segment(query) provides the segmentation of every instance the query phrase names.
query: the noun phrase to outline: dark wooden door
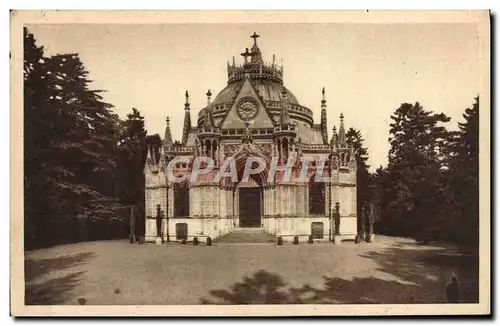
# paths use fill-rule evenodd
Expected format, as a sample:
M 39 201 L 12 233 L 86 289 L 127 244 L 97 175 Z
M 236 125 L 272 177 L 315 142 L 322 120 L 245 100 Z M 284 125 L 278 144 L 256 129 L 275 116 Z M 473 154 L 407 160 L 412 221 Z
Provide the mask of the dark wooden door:
M 187 239 L 188 233 L 188 227 L 187 223 L 176 223 L 176 239 L 178 240 Z
M 239 188 L 239 203 L 240 223 L 240 227 L 261 227 L 261 188 Z

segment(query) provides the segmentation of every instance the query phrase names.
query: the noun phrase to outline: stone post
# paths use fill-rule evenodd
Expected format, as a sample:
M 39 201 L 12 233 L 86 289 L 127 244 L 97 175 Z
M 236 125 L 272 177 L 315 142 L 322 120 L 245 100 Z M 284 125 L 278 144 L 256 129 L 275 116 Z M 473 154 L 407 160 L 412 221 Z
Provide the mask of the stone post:
M 339 202 L 336 202 L 335 205 L 335 233 L 336 235 L 340 235 L 340 206 Z
M 156 242 L 157 245 L 161 245 L 162 243 L 161 224 L 162 221 L 161 206 L 160 204 L 157 205 L 156 214 L 156 227 L 157 231 Z
M 170 234 L 169 225 L 169 220 L 170 212 L 169 214 L 170 207 L 169 200 L 170 202 L 169 193 L 169 181 L 167 176 L 165 180 L 166 184 L 165 185 L 166 194 L 165 192 L 166 202 L 166 241 L 169 242 L 170 242 L 170 237 L 169 232 Z
M 358 233 L 358 238 L 359 242 L 360 242 L 366 239 L 366 206 L 363 206 L 361 209 L 361 214 L 359 218 L 360 228 L 359 235 Z
M 375 237 L 374 233 L 374 229 L 373 227 L 375 219 L 375 209 L 373 204 L 370 204 L 368 209 L 369 209 L 368 219 L 369 227 L 367 239 L 367 242 L 371 242 L 374 241 L 374 237 Z
M 135 206 L 131 206 L 130 209 L 130 238 L 129 236 L 130 243 L 135 243 L 136 241 L 136 221 L 135 212 L 134 210 Z

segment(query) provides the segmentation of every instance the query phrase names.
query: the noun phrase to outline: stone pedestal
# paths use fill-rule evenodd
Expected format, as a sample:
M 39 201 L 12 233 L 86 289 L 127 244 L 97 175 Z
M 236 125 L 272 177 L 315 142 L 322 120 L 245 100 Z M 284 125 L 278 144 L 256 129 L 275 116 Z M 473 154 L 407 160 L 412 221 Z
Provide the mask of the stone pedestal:
M 162 242 L 162 237 L 158 236 L 157 236 L 155 240 L 155 244 L 158 245 L 162 245 L 163 241 Z
M 375 234 L 373 233 L 371 234 L 369 234 L 367 238 L 368 240 L 368 242 L 373 242 L 375 239 Z

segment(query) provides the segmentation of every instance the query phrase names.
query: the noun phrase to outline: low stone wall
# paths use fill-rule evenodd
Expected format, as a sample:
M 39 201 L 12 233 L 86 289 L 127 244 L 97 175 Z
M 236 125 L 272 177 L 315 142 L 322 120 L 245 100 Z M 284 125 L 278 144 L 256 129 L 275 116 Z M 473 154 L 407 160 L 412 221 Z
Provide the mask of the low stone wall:
M 323 229 L 323 238 L 315 237 L 314 242 L 330 241 L 331 237 L 330 232 L 330 228 L 334 233 L 335 225 L 334 219 L 330 221 L 328 216 L 309 216 L 307 217 L 263 217 L 262 219 L 264 228 L 267 232 L 276 236 L 277 237 L 281 236 L 285 242 L 293 242 L 295 236 L 299 236 L 299 242 L 308 241 L 309 237 L 312 233 L 312 223 L 322 223 Z M 357 232 L 357 218 L 354 216 L 345 216 L 340 218 L 340 236 L 336 235 L 342 240 L 355 240 Z
M 312 223 L 322 223 L 323 237 L 316 236 L 313 242 L 327 242 L 332 240 L 330 229 L 334 232 L 335 225 L 335 221 L 326 216 L 310 216 L 306 217 L 262 217 L 262 224 L 265 231 L 277 237 L 282 237 L 283 241 L 288 242 L 293 242 L 295 236 L 299 236 L 299 243 L 307 242 L 312 232 Z M 208 236 L 213 240 L 232 231 L 238 223 L 237 218 L 170 218 L 168 228 L 167 227 L 167 220 L 163 218 L 162 231 L 164 242 L 167 238 L 166 234 L 168 230 L 170 241 L 182 241 L 177 236 L 177 232 L 178 224 L 184 224 L 183 227 L 187 227 L 187 241 L 192 241 L 195 236 L 201 242 L 205 242 Z M 336 235 L 336 240 L 355 240 L 357 232 L 357 218 L 354 216 L 342 216 L 340 219 L 340 235 Z M 156 238 L 156 219 L 149 217 L 146 221 L 146 232 L 145 241 L 150 242 L 154 242 Z
M 181 241 L 182 239 L 177 239 L 177 224 L 187 224 L 187 241 L 192 241 L 194 237 L 198 237 L 199 242 L 205 242 L 207 237 L 209 237 L 213 240 L 230 232 L 234 227 L 234 219 L 230 218 L 169 218 L 168 223 L 169 224 L 167 229 L 167 219 L 163 219 L 162 230 L 164 241 L 167 239 L 167 230 L 171 241 Z M 156 219 L 146 219 L 146 232 L 145 241 L 150 242 L 154 242 L 157 234 L 156 225 Z

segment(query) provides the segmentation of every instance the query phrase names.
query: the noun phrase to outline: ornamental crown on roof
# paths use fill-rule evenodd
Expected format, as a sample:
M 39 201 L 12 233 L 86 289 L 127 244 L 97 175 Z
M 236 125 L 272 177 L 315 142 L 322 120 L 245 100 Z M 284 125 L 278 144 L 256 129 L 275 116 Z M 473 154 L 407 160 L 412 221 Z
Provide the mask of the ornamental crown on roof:
M 264 62 L 260 48 L 258 47 L 257 40 L 260 36 L 255 32 L 249 37 L 253 38 L 253 44 L 250 50 L 247 48 L 240 54 L 244 59 L 244 63 L 241 65 L 237 65 L 234 58 L 232 64 L 228 64 L 227 70 L 228 76 L 228 83 L 236 81 L 243 80 L 248 73 L 251 78 L 259 77 L 273 80 L 283 84 L 283 65 L 277 66 L 275 62 L 275 56 L 274 54 L 272 63 L 268 63 Z

